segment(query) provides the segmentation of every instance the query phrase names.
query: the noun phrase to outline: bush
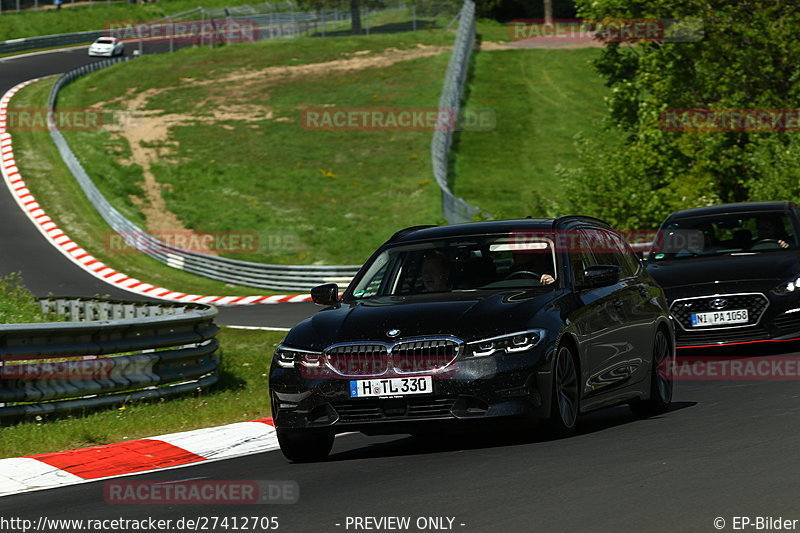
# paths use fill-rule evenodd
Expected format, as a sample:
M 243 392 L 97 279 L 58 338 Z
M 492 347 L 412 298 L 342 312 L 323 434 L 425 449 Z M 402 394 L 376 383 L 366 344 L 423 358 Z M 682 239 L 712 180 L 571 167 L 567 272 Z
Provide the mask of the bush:
M 28 289 L 23 286 L 20 274 L 12 274 L 5 277 L 0 277 L 0 324 L 19 323 L 28 323 L 45 322 L 49 320 L 47 316 L 42 312 L 35 297 Z

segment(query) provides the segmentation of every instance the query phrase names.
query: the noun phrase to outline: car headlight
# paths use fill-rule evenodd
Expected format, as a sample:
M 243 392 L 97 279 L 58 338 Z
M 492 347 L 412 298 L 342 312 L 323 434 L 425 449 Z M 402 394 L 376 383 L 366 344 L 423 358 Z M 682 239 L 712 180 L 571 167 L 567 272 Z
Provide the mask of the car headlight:
M 782 284 L 772 290 L 772 292 L 778 295 L 785 295 L 793 293 L 797 293 L 800 294 L 800 277 L 798 277 L 790 281 Z
M 486 357 L 497 353 L 512 354 L 526 351 L 531 349 L 541 342 L 545 335 L 545 330 L 541 329 L 532 329 L 479 340 L 467 343 L 466 357 Z
M 276 350 L 274 356 L 279 366 L 286 368 L 293 368 L 298 364 L 307 367 L 319 367 L 322 363 L 323 358 L 322 353 L 313 351 L 287 347 L 283 345 L 279 345 Z

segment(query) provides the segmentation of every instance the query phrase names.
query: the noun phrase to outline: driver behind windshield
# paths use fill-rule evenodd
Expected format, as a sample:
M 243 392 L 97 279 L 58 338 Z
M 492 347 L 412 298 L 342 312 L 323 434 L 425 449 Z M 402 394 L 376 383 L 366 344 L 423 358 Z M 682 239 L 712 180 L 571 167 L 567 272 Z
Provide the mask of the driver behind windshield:
M 437 250 L 428 253 L 423 257 L 421 267 L 421 276 L 423 283 L 424 292 L 440 292 L 450 290 L 449 279 L 449 261 L 445 255 Z
M 554 283 L 555 279 L 552 273 L 553 266 L 551 256 L 549 251 L 539 250 L 516 250 L 512 254 L 514 262 L 510 269 L 510 276 L 517 277 L 533 277 L 538 279 L 541 285 L 548 285 Z
M 763 216 L 757 217 L 756 224 L 757 234 L 753 241 L 753 245 L 761 243 L 764 241 L 774 241 L 782 248 L 788 248 L 791 246 L 785 239 L 789 239 L 788 238 L 783 231 L 778 232 L 778 224 L 773 217 Z

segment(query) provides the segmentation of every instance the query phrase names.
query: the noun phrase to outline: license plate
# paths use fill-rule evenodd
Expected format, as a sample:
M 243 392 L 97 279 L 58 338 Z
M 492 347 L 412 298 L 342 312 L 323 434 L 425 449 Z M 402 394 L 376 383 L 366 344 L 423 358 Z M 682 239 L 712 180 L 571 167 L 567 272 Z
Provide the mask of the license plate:
M 350 397 L 354 398 L 384 396 L 400 396 L 420 394 L 429 394 L 433 392 L 432 381 L 432 377 L 428 376 L 422 376 L 418 377 L 398 378 L 355 380 L 350 381 Z
M 732 324 L 747 323 L 749 319 L 747 309 L 741 309 L 739 310 L 732 310 L 697 313 L 691 313 L 692 327 L 700 327 Z

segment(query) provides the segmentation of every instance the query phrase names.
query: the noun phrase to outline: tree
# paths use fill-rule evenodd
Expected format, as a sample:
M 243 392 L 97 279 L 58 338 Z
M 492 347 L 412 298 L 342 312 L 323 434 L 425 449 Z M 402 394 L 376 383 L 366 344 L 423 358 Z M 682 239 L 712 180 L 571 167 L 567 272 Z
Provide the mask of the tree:
M 796 125 L 793 131 L 754 131 L 750 128 L 720 128 L 727 131 L 670 131 L 663 120 L 669 110 L 703 109 L 730 115 L 736 110 L 795 109 L 800 98 L 800 70 L 797 66 L 800 48 L 797 31 L 800 26 L 800 10 L 792 3 L 781 0 L 752 0 L 745 2 L 714 0 L 578 0 L 579 15 L 592 19 L 695 19 L 703 22 L 700 40 L 680 42 L 643 41 L 636 44 L 608 43 L 595 65 L 609 85 L 607 138 L 579 140 L 580 168 L 561 171 L 569 201 L 554 208 L 593 214 L 625 228 L 655 226 L 672 210 L 722 202 L 736 202 L 751 199 L 800 199 L 800 134 Z
M 351 31 L 355 34 L 359 34 L 363 32 L 362 15 L 362 11 L 364 7 L 375 9 L 385 7 L 385 3 L 381 0 L 349 0 L 349 6 L 346 0 L 299 0 L 300 5 L 304 7 L 310 7 L 314 9 L 341 9 L 344 5 L 349 8 L 351 19 Z

